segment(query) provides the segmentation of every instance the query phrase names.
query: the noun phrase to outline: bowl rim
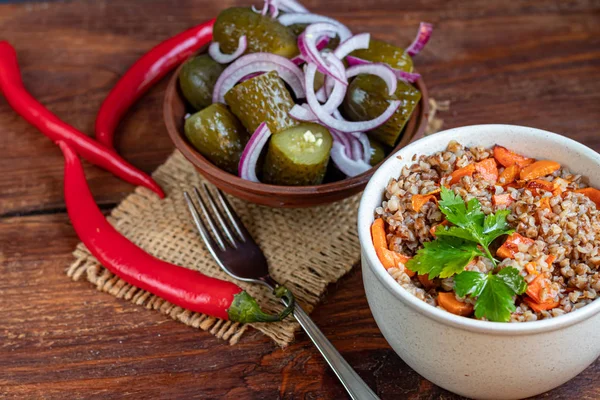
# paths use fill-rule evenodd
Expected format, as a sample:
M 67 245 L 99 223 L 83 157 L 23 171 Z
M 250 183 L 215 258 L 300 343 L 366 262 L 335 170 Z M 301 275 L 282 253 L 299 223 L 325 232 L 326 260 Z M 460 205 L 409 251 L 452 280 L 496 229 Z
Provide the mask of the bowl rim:
M 432 306 L 412 295 L 392 278 L 387 272 L 377 257 L 371 238 L 369 227 L 374 219 L 374 210 L 368 207 L 366 199 L 369 193 L 383 193 L 383 188 L 376 185 L 376 181 L 384 176 L 389 176 L 386 166 L 394 159 L 390 157 L 375 173 L 367 185 L 362 195 L 358 215 L 358 232 L 362 255 L 365 259 L 367 265 L 387 290 L 411 309 L 428 318 L 446 325 L 473 332 L 486 333 L 511 336 L 533 334 L 552 331 L 565 328 L 590 318 L 600 312 L 600 298 L 578 310 L 550 319 L 517 323 L 509 323 L 485 321 L 458 316 Z M 410 160 L 414 153 L 413 149 L 416 143 L 420 145 L 441 141 L 447 142 L 453 139 L 454 135 L 470 131 L 474 132 L 483 130 L 492 131 L 503 131 L 510 129 L 544 141 L 556 142 L 577 152 L 593 158 L 600 167 L 600 154 L 588 147 L 574 140 L 555 133 L 523 126 L 503 124 L 483 124 L 455 128 L 443 131 L 416 141 L 396 152 L 394 156 L 402 155 L 403 159 Z
M 421 91 L 421 98 L 419 102 L 419 115 L 413 114 L 406 125 L 416 116 L 414 132 L 411 136 L 403 135 L 387 157 L 379 163 L 363 173 L 354 177 L 318 185 L 296 186 L 284 186 L 248 181 L 217 167 L 201 155 L 184 137 L 184 133 L 179 131 L 175 124 L 171 108 L 172 96 L 182 96 L 178 89 L 178 78 L 183 62 L 171 76 L 163 98 L 163 118 L 169 135 L 175 146 L 196 168 L 218 180 L 253 193 L 268 193 L 272 196 L 303 196 L 315 194 L 324 195 L 332 194 L 344 190 L 346 191 L 362 187 L 367 183 L 371 175 L 388 159 L 392 156 L 398 147 L 405 147 L 412 141 L 422 136 L 426 128 L 430 109 L 428 91 L 422 76 L 413 84 Z M 192 57 L 204 51 L 196 52 Z

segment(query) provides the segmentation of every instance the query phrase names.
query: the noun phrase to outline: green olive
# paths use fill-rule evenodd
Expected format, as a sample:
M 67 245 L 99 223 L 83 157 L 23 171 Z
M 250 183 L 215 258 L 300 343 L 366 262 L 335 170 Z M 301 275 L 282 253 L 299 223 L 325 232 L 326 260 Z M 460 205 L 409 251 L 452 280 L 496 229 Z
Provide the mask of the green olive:
M 241 36 L 246 35 L 247 39 L 247 48 L 246 53 L 266 52 L 290 58 L 298 54 L 297 41 L 293 31 L 269 16 L 263 16 L 249 8 L 234 7 L 223 10 L 218 16 L 213 29 L 213 40 L 219 43 L 221 51 L 228 54 L 233 53 L 238 46 L 238 41 Z
M 272 134 L 274 134 L 284 129 L 297 124 L 297 122 L 289 116 L 289 112 L 295 104 L 283 81 L 279 77 L 276 71 L 271 71 L 245 81 L 235 86 L 225 94 L 225 101 L 233 113 L 238 117 L 249 132 L 254 132 L 262 122 L 266 122 Z
M 209 106 L 212 102 L 212 95 L 215 83 L 224 69 L 222 65 L 213 60 L 209 55 L 200 55 L 190 59 L 184 63 L 179 75 L 179 84 L 183 94 L 186 99 L 195 109 L 199 110 Z
M 412 58 L 401 48 L 379 40 L 371 39 L 369 44 L 369 48 L 365 49 L 356 50 L 350 55 L 369 61 L 387 63 L 393 68 L 399 69 L 408 72 L 412 72 L 413 68 Z
M 379 77 L 372 75 L 360 74 L 349 85 L 342 107 L 346 117 L 353 121 L 371 120 L 382 114 L 393 100 L 401 100 L 402 104 L 389 120 L 382 125 L 369 132 L 369 136 L 388 146 L 394 147 L 403 130 L 405 125 L 421 98 L 421 92 L 405 81 L 398 80 L 396 92 L 390 96 L 385 82 Z
M 204 156 L 220 168 L 236 175 L 239 161 L 244 148 L 249 138 L 248 133 L 237 118 L 229 111 L 225 105 L 218 103 L 214 103 L 208 107 L 192 115 L 186 120 L 184 128 L 186 136 L 193 146 Z
M 327 128 L 315 123 L 303 123 L 280 132 L 271 138 L 263 170 L 263 180 L 267 183 L 290 186 L 316 185 L 322 183 L 327 169 L 332 142 L 332 137 Z

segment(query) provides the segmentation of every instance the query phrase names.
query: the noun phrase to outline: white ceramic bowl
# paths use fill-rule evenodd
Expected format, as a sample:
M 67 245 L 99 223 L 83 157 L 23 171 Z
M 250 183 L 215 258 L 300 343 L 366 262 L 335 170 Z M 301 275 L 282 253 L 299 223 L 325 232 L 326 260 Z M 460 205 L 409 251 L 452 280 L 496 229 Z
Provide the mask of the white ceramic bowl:
M 390 178 L 397 177 L 404 164 L 410 164 L 413 155 L 430 154 L 445 149 L 449 141 L 456 140 L 467 146 L 483 146 L 488 148 L 498 144 L 535 158 L 555 160 L 572 171 L 588 177 L 591 185 L 600 188 L 600 154 L 581 144 L 560 135 L 532 128 L 507 125 L 477 125 L 448 130 L 416 141 L 395 154 L 403 159 L 392 157 L 379 168 L 366 187 L 359 207 L 358 228 L 361 247 L 364 284 L 369 306 L 379 327 L 389 344 L 409 366 L 431 382 L 455 393 L 472 398 L 511 399 L 533 396 L 557 387 L 575 376 L 597 359 L 600 354 L 600 299 L 578 310 L 553 319 L 522 323 L 497 323 L 460 317 L 429 305 L 404 290 L 386 271 L 378 259 L 371 241 L 370 226 L 374 219 L 374 209 L 381 204 L 385 188 Z

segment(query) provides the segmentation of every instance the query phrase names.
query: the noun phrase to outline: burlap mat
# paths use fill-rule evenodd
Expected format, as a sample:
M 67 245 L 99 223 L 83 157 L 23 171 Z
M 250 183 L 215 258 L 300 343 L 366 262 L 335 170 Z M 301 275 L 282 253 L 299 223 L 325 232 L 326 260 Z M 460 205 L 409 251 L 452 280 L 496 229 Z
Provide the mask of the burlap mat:
M 360 194 L 339 202 L 317 208 L 297 209 L 276 209 L 255 205 L 229 196 L 232 205 L 267 257 L 273 278 L 288 287 L 308 313 L 312 310 L 329 284 L 336 281 L 359 262 L 360 250 L 356 229 L 356 218 Z M 182 192 L 205 181 L 179 152 L 175 151 L 152 175 L 168 196 L 162 200 L 147 189 L 139 187 L 110 213 L 109 220 L 121 233 L 153 255 L 166 261 L 222 279 L 235 281 L 218 268 L 201 241 L 193 225 Z M 244 325 L 192 312 L 173 305 L 156 296 L 128 284 L 102 267 L 80 242 L 74 252 L 75 260 L 67 270 L 67 275 L 74 280 L 85 278 L 99 290 L 167 315 L 187 325 L 207 331 L 232 344 L 237 343 L 249 325 L 259 330 L 283 347 L 293 341 L 298 324 L 290 317 L 280 323 Z M 234 281 L 241 287 L 254 296 L 265 310 L 275 311 L 280 309 L 280 304 L 263 286 Z M 432 117 L 430 112 L 429 126 L 436 125 L 431 131 L 440 129 L 441 123 Z

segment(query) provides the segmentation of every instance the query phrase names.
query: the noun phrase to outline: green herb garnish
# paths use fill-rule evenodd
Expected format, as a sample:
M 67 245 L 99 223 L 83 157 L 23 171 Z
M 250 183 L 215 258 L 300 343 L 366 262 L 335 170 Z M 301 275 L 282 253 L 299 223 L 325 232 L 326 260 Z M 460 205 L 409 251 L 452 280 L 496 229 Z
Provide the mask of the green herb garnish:
M 527 284 L 516 268 L 512 267 L 505 267 L 496 274 L 471 271 L 465 271 L 459 274 L 454 277 L 455 286 L 454 289 L 457 295 L 462 297 L 469 295 L 477 298 L 474 309 L 476 318 L 486 317 L 489 321 L 504 322 L 509 321 L 511 313 L 516 309 L 514 303 L 513 296 L 523 294 L 527 289 Z
M 528 285 L 515 268 L 505 268 L 496 274 L 491 273 L 487 274 L 463 270 L 477 256 L 487 257 L 497 267 L 497 262 L 489 250 L 489 246 L 497 237 L 515 232 L 508 225 L 506 218 L 511 211 L 503 210 L 486 216 L 482 211 L 480 202 L 474 198 L 465 203 L 461 197 L 442 185 L 439 209 L 454 226 L 438 226 L 435 232 L 436 240 L 424 243 L 424 247 L 406 264 L 407 268 L 422 275 L 427 274 L 429 279 L 437 277 L 445 278 L 455 275 L 455 291 L 460 296 L 478 297 L 475 307 L 475 314 L 477 318 L 485 317 L 492 321 L 508 321 L 511 312 L 515 310 L 513 295 L 523 293 Z

